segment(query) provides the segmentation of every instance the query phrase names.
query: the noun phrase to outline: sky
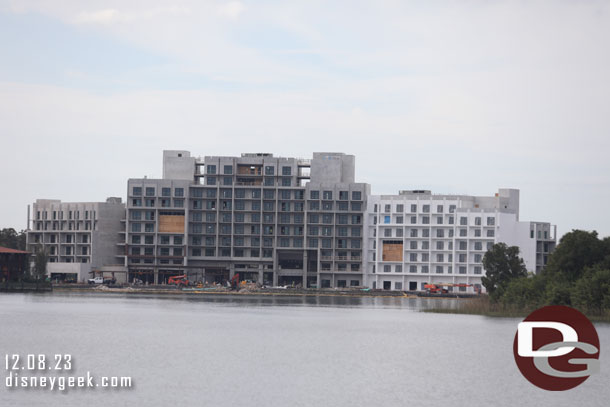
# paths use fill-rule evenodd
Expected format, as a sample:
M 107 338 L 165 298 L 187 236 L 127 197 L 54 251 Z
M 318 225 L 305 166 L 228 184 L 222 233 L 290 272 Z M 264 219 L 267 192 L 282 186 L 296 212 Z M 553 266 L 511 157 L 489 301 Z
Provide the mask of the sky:
M 548 221 L 558 226 L 558 237 L 572 229 L 597 230 L 601 236 L 610 236 L 610 99 L 610 1 L 332 1 L 160 1 L 0 0 L 0 227 L 27 228 L 27 206 L 39 198 L 69 201 L 102 201 L 109 196 L 126 196 L 127 178 L 161 177 L 163 149 L 185 149 L 197 156 L 268 152 L 278 156 L 309 157 L 317 151 L 337 151 L 356 155 L 356 181 L 371 183 L 373 194 L 391 194 L 404 189 L 429 189 L 436 193 L 492 195 L 500 188 L 521 189 L 521 220 Z

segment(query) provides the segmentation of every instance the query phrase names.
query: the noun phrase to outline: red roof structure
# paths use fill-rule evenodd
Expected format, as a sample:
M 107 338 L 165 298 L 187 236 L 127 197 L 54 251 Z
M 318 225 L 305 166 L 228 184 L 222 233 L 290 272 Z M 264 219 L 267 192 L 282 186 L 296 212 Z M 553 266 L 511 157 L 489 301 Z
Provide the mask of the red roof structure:
M 27 254 L 30 252 L 18 250 L 4 247 L 0 246 L 0 253 L 19 254 Z

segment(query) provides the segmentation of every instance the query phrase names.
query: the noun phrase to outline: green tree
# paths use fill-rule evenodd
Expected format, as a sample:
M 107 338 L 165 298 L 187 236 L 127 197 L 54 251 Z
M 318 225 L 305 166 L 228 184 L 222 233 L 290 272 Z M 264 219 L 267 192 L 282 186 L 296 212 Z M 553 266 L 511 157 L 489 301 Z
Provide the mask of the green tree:
M 35 252 L 34 257 L 34 267 L 33 272 L 35 280 L 40 280 L 45 278 L 47 270 L 48 255 L 44 249 L 38 247 Z
M 18 233 L 15 229 L 11 228 L 3 228 L 0 232 L 0 246 L 20 250 L 25 250 L 26 242 L 26 235 L 24 231 Z
M 507 283 L 502 295 L 501 300 L 502 304 L 506 307 L 513 308 L 520 310 L 532 310 L 538 308 L 543 304 L 546 282 L 542 276 L 538 275 L 533 275 L 533 276 L 514 278 Z
M 572 304 L 585 312 L 601 315 L 606 311 L 610 309 L 610 269 L 604 269 L 599 267 L 595 267 L 586 270 L 582 278 L 575 283 L 572 292 Z
M 482 283 L 489 294 L 492 301 L 497 301 L 502 295 L 506 286 L 510 280 L 520 277 L 527 277 L 527 270 L 521 257 L 519 257 L 519 248 L 515 246 L 508 246 L 504 243 L 496 243 L 490 250 L 486 252 L 483 258 L 483 265 L 486 271 L 486 275 L 482 279 Z
M 591 232 L 580 230 L 572 230 L 561 238 L 560 242 L 557 247 L 549 257 L 548 263 L 543 272 L 548 277 L 554 281 L 562 281 L 568 283 L 574 282 L 580 278 L 586 268 L 594 265 L 604 260 L 607 255 L 610 255 L 610 242 L 606 240 L 600 240 L 596 231 Z

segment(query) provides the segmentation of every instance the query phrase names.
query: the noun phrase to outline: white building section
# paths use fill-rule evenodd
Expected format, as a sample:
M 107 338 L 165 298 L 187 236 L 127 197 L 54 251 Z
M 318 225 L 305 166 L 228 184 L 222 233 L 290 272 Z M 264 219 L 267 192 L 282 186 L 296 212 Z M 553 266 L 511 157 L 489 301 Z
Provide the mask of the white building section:
M 554 249 L 556 242 L 556 228 L 548 223 L 519 221 L 519 189 L 500 189 L 495 195 L 484 197 L 461 195 L 436 195 L 428 191 L 402 191 L 397 195 L 370 195 L 366 220 L 365 283 L 370 287 L 380 289 L 418 291 L 425 290 L 425 284 L 446 285 L 449 291 L 472 293 L 485 291 L 481 284 L 481 278 L 485 273 L 482 263 L 483 256 L 495 243 L 503 242 L 510 246 L 518 246 L 528 271 L 539 272 L 546 263 L 548 254 Z

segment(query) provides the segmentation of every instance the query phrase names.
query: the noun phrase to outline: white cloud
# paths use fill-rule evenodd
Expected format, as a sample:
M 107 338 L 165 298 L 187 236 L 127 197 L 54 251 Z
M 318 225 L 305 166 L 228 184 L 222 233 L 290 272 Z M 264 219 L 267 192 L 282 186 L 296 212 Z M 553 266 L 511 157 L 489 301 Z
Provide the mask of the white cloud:
M 125 22 L 129 20 L 125 15 L 121 15 L 116 9 L 106 9 L 89 12 L 82 12 L 77 15 L 74 21 L 79 24 L 109 24 L 119 22 Z
M 237 19 L 246 9 L 245 5 L 239 1 L 232 1 L 222 4 L 217 7 L 217 11 L 219 15 L 233 19 Z

